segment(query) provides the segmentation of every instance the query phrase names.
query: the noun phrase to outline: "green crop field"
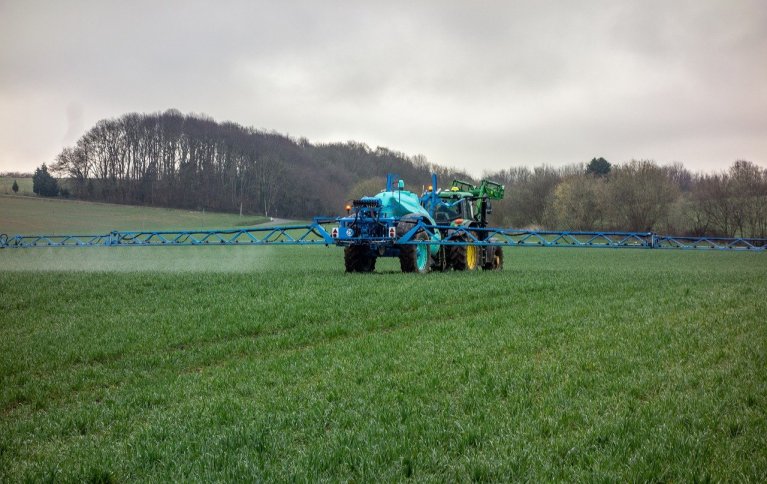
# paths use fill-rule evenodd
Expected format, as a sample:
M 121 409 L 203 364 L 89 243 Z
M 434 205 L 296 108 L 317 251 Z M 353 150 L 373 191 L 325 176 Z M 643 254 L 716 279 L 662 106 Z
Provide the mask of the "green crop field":
M 0 249 L 0 482 L 31 481 L 386 481 L 412 479 L 438 481 L 725 481 L 767 481 L 767 254 L 595 249 L 508 249 L 503 272 L 400 274 L 394 260 L 380 260 L 376 274 L 344 274 L 342 250 L 332 247 L 124 247 L 111 249 Z
M 240 225 L 256 225 L 267 221 L 265 217 L 247 216 L 240 217 L 236 214 L 229 214 L 99 203 L 32 197 L 4 196 L 0 195 L 0 233 L 15 234 L 103 233 L 112 230 L 150 230 L 188 228 L 222 228 Z

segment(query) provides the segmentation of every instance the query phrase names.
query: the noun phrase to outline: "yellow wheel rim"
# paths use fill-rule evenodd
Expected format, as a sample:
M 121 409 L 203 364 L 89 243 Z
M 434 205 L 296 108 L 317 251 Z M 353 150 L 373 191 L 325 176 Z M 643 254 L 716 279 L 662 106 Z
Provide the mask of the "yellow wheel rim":
M 478 263 L 477 258 L 478 252 L 477 247 L 472 245 L 468 245 L 466 250 L 467 266 L 467 270 L 476 270 Z

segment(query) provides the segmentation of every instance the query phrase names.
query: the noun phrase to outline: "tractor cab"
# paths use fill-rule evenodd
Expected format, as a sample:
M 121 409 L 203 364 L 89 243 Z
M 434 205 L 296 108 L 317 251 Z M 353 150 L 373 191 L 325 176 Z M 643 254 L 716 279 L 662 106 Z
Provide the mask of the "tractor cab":
M 449 190 L 438 193 L 439 201 L 434 211 L 435 215 L 435 219 L 438 225 L 448 225 L 458 221 L 471 220 L 476 220 L 475 204 L 471 193 L 454 190 Z
M 487 216 L 492 212 L 489 200 L 501 200 L 504 195 L 504 186 L 484 179 L 479 186 L 455 179 L 448 190 L 435 191 L 430 186 L 430 192 L 425 193 L 421 200 L 429 212 L 434 214 L 434 218 L 438 225 L 467 225 L 483 227 L 487 226 Z

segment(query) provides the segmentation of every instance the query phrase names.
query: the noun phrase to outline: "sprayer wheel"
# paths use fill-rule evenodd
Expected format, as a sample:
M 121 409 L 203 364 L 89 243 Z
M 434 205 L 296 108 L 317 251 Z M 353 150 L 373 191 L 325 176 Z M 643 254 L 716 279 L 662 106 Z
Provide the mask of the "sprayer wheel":
M 399 259 L 402 272 L 411 273 L 426 273 L 430 271 L 432 263 L 428 245 L 401 245 Z M 421 231 L 414 235 L 414 240 L 425 241 L 429 240 L 428 233 Z
M 491 261 L 484 264 L 483 267 L 484 270 L 502 270 L 503 266 L 503 252 L 502 247 L 498 246 L 488 248 L 493 250 L 493 257 Z
M 349 246 L 344 249 L 344 259 L 346 272 L 372 272 L 375 268 L 376 258 L 370 253 L 370 249 L 365 246 Z
M 459 246 L 449 246 L 448 263 L 454 270 L 461 271 L 474 271 L 478 266 L 479 253 L 477 246 L 469 245 L 463 245 Z M 461 236 L 455 239 L 457 241 L 468 242 L 470 238 Z

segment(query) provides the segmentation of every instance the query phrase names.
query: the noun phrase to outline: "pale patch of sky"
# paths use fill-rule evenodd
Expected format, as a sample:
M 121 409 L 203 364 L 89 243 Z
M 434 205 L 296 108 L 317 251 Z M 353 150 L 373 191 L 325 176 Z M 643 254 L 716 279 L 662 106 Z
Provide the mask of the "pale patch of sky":
M 411 154 L 424 154 L 430 161 L 463 168 L 475 174 L 513 166 L 583 162 L 600 155 L 615 163 L 643 157 L 662 162 L 680 161 L 693 170 L 721 170 L 740 158 L 767 165 L 767 7 L 762 1 L 589 1 L 373 2 L 140 1 L 136 2 L 0 0 L 0 171 L 29 171 L 53 158 L 99 120 L 132 112 L 154 112 L 172 108 L 322 142 L 354 140 Z

